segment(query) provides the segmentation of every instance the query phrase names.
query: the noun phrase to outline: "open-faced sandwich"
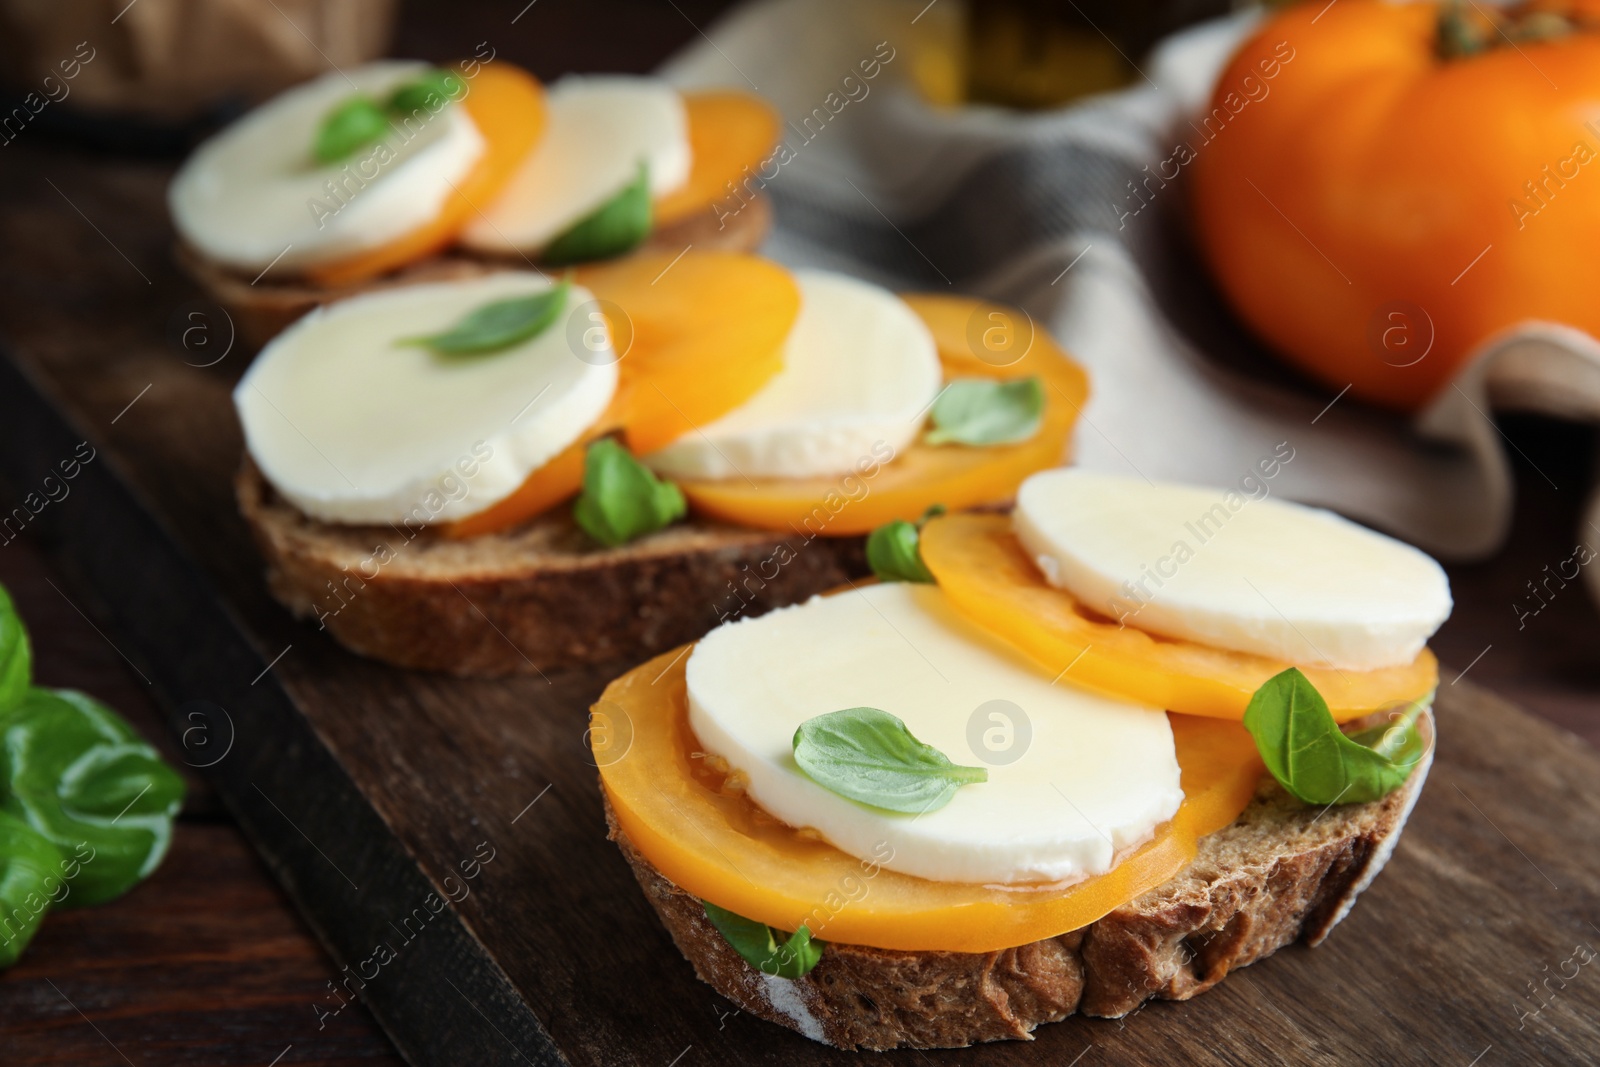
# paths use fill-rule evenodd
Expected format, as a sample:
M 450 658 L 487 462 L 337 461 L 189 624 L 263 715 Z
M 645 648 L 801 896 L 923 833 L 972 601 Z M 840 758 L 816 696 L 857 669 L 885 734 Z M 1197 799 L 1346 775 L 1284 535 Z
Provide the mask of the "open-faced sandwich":
M 1240 492 L 1169 486 L 1063 468 L 1034 475 L 1022 485 L 1013 514 L 954 514 L 930 519 L 906 550 L 925 580 L 861 585 L 717 628 L 693 646 L 666 653 L 614 682 L 593 709 L 590 735 L 613 836 L 676 944 L 702 978 L 746 1011 L 839 1047 L 947 1047 L 1026 1036 L 1039 1024 L 1077 1013 L 1122 1017 L 1150 998 L 1186 999 L 1293 940 L 1322 941 L 1388 859 L 1428 772 L 1437 664 L 1424 644 L 1452 608 L 1446 576 L 1426 554 L 1328 513 Z
M 379 290 L 314 310 L 262 350 L 234 393 L 249 454 L 238 483 L 241 506 L 265 555 L 275 595 L 357 651 L 401 665 L 480 675 L 541 671 L 553 666 L 642 658 L 700 635 L 717 622 L 796 601 L 865 573 L 864 535 L 895 520 L 907 531 L 935 504 L 958 508 L 1009 502 L 1026 475 L 1061 464 L 1086 387 L 1084 373 L 1017 311 L 960 297 L 901 296 L 838 273 L 789 270 L 750 255 L 689 251 L 590 265 L 561 280 L 515 271 Z M 887 539 L 876 554 L 891 557 L 901 542 Z
M 735 213 L 715 206 L 773 148 L 779 119 L 762 100 L 724 90 L 684 95 L 660 79 L 640 76 L 568 76 L 546 90 L 531 75 L 493 56 L 443 69 L 412 61 L 380 61 L 318 78 L 277 96 L 203 144 L 178 173 L 168 195 L 183 262 L 207 291 L 233 315 L 241 335 L 258 345 L 314 306 L 382 282 L 458 277 L 501 259 L 526 267 L 606 259 L 643 247 L 753 251 L 767 233 L 771 209 L 759 196 Z

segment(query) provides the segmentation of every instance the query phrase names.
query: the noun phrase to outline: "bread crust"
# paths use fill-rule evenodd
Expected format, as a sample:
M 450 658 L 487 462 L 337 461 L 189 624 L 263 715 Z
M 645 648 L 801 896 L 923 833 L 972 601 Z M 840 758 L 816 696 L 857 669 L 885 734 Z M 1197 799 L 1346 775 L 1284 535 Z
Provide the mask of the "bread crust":
M 282 281 L 254 279 L 216 264 L 186 243 L 179 242 L 174 253 L 179 264 L 213 301 L 226 310 L 233 324 L 236 338 L 255 350 L 313 308 L 365 292 L 408 284 L 459 279 L 503 269 L 530 269 L 529 261 L 518 257 L 480 257 L 457 251 L 429 257 L 380 278 L 358 284 L 334 287 L 318 286 L 297 278 Z M 767 197 L 757 196 L 738 212 L 719 219 L 711 208 L 653 232 L 638 252 L 676 254 L 690 247 L 711 251 L 755 252 L 772 229 L 772 207 Z
M 433 529 L 396 526 L 345 526 L 316 522 L 277 495 L 247 458 L 236 479 L 237 500 L 267 565 L 268 584 L 275 597 L 299 617 L 315 620 L 352 651 L 396 665 L 476 677 L 539 673 L 561 667 L 643 660 L 699 637 L 718 623 L 805 599 L 867 573 L 862 538 L 786 537 L 774 532 L 688 521 L 613 550 L 594 546 L 562 506 L 508 531 L 452 541 Z
M 1319 809 L 1301 804 L 1265 776 L 1249 806 L 1233 824 L 1200 840 L 1197 857 L 1175 877 L 1078 931 L 995 952 L 898 951 L 827 942 L 825 929 L 813 933 L 827 944 L 820 961 L 806 977 L 792 982 L 765 975 L 745 962 L 711 925 L 699 900 L 670 882 L 641 854 L 617 824 L 607 799 L 606 824 L 653 907 L 696 974 L 745 1011 L 839 1048 L 884 1050 L 899 1047 L 944 1048 L 1005 1039 L 1029 1039 L 1036 1026 L 1075 1014 L 1114 1018 L 1128 1015 L 1149 999 L 1185 1000 L 1207 990 L 1227 975 L 1297 940 L 1320 944 L 1387 860 L 1425 781 L 1432 759 L 1432 717 L 1423 716 L 1427 754 L 1402 788 L 1375 802 Z

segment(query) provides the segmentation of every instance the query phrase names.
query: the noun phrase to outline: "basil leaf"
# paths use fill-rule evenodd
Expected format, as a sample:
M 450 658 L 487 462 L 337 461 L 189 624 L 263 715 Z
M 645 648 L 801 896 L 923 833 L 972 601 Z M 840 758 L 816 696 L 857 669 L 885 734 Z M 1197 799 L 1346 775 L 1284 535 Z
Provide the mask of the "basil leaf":
M 931 412 L 933 427 L 923 438 L 930 445 L 953 443 L 979 446 L 1016 443 L 1032 438 L 1041 425 L 1045 399 L 1042 383 L 1036 375 L 1025 378 L 1000 381 L 989 379 L 957 379 L 950 382 L 933 405 Z
M 555 238 L 543 249 L 540 258 L 549 263 L 559 265 L 614 257 L 635 248 L 648 236 L 652 223 L 652 208 L 646 163 L 641 162 L 635 180 L 610 200 Z
M 409 116 L 418 110 L 432 112 L 458 98 L 464 92 L 464 84 L 459 76 L 447 70 L 433 67 L 413 81 L 403 84 L 394 90 L 386 104 L 388 110 Z M 430 102 L 435 98 L 444 103 L 435 105 Z
M 606 547 L 615 547 L 662 528 L 683 517 L 687 511 L 685 498 L 676 484 L 659 478 L 612 438 L 604 438 L 589 446 L 586 454 L 583 490 L 574 506 L 574 518 L 585 533 Z
M 865 547 L 866 560 L 877 578 L 886 581 L 902 581 L 932 583 L 935 579 L 922 560 L 919 549 L 919 533 L 917 525 L 903 520 L 894 520 L 876 529 L 868 536 Z
M 1424 707 L 1431 702 L 1431 696 L 1428 701 L 1416 702 L 1388 722 L 1379 724 L 1346 736 L 1352 741 L 1372 751 L 1409 771 L 1423 756 L 1425 747 L 1421 733 L 1415 725 Z
M 432 67 L 414 80 L 399 85 L 381 105 L 365 94 L 357 94 L 344 99 L 324 116 L 313 141 L 313 155 L 317 162 L 324 165 L 339 162 L 361 149 L 383 139 L 390 130 L 390 115 L 405 119 L 420 110 L 433 113 L 464 94 L 464 84 L 459 76 L 447 70 Z
M 865 544 L 865 552 L 868 563 L 877 578 L 884 581 L 905 581 L 935 583 L 935 577 L 928 569 L 920 556 L 919 531 L 929 520 L 945 513 L 945 505 L 935 504 L 930 506 L 916 523 L 894 520 L 872 531 Z
M 21 820 L 0 810 L 0 971 L 16 962 L 36 932 L 44 916 L 62 892 L 61 885 L 67 884 L 70 897 L 70 883 L 64 883 L 64 876 L 68 868 L 59 848 Z
M 372 99 L 364 95 L 357 95 L 347 99 L 327 113 L 317 131 L 313 145 L 313 156 L 319 164 L 331 164 L 346 158 L 362 148 L 381 140 L 389 131 L 389 119 L 384 110 Z
M 812 940 L 808 929 L 804 924 L 780 946 L 772 928 L 702 900 L 706 915 L 728 943 L 747 963 L 766 974 L 788 979 L 798 979 L 810 972 L 820 960 L 823 952 L 823 943 Z
M 1252 696 L 1242 722 L 1253 738 L 1268 770 L 1287 791 L 1308 804 L 1359 803 L 1378 799 L 1404 784 L 1422 753 L 1422 741 L 1414 723 L 1423 705 L 1419 704 L 1397 725 L 1384 725 L 1351 737 L 1341 732 L 1321 695 L 1299 669 L 1290 668 L 1266 681 Z
M 956 765 L 938 750 L 917 740 L 899 718 L 877 708 L 857 707 L 820 715 L 801 724 L 793 738 L 794 758 L 803 771 L 817 783 L 835 793 L 864 804 L 893 811 L 918 814 L 945 806 L 963 784 L 988 781 L 986 768 Z
M 500 351 L 536 337 L 550 327 L 564 308 L 571 285 L 570 279 L 564 278 L 558 285 L 539 293 L 489 302 L 473 310 L 448 329 L 438 334 L 401 339 L 398 344 L 428 348 L 437 354 L 446 356 L 477 355 Z
M 31 648 L 26 630 L 7 591 L 0 585 L 0 716 L 20 703 L 28 692 L 31 682 Z
M 121 895 L 153 871 L 164 856 L 184 793 L 184 781 L 122 719 L 104 705 L 79 692 L 31 689 L 23 703 L 0 721 L 0 809 L 26 823 L 77 864 L 71 876 L 70 905 L 102 903 Z

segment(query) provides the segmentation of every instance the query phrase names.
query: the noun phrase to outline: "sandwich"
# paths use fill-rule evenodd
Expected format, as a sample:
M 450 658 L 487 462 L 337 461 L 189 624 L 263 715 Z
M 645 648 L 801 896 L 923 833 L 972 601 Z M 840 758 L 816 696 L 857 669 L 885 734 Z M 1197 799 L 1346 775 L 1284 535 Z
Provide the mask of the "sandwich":
M 1452 608 L 1446 576 L 1426 554 L 1327 512 L 1253 495 L 1059 468 L 1026 479 L 1011 513 L 948 514 L 928 519 L 908 545 L 924 574 L 847 588 L 754 618 L 733 621 L 616 679 L 592 709 L 589 735 L 613 838 L 668 932 L 699 976 L 743 1010 L 839 1048 L 950 1047 L 1015 1038 L 1073 1014 L 1121 1018 L 1152 998 L 1184 1000 L 1296 939 L 1316 945 L 1341 921 L 1390 856 L 1431 765 L 1437 664 L 1425 643 Z
M 315 309 L 264 347 L 234 392 L 248 454 L 236 484 L 242 511 L 267 562 L 269 583 L 279 600 L 356 651 L 397 665 L 478 676 L 541 672 L 553 667 L 640 659 L 688 641 L 717 623 L 797 601 L 866 573 L 869 553 L 891 559 L 930 509 L 1004 505 L 1029 474 L 1061 464 L 1087 387 L 1084 372 L 1016 309 L 950 296 L 902 296 L 840 273 L 787 269 L 750 255 L 692 250 L 582 266 L 559 278 L 516 269 L 376 290 Z
M 257 346 L 314 306 L 378 285 L 464 277 L 506 259 L 526 269 L 616 257 L 641 247 L 753 250 L 767 234 L 771 211 L 764 198 L 738 199 L 739 211 L 720 203 L 777 140 L 778 120 L 768 105 L 752 95 L 723 91 L 682 94 L 660 79 L 635 75 L 569 76 L 549 86 L 491 53 L 444 69 L 413 61 L 386 60 L 328 74 L 278 95 L 200 146 L 180 170 L 169 189 L 169 208 L 180 238 L 178 258 L 209 294 L 233 316 L 240 334 Z

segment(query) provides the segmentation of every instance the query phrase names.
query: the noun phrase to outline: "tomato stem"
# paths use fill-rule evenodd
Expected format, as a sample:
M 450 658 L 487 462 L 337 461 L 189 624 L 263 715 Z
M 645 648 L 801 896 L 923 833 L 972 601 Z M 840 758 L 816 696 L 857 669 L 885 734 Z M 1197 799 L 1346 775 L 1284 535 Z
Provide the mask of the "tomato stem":
M 1441 57 L 1450 60 L 1466 58 L 1509 44 L 1551 41 L 1566 37 L 1580 28 L 1573 17 L 1543 6 L 1532 10 L 1531 4 L 1508 10 L 1494 10 L 1469 0 L 1447 0 L 1440 8 L 1437 35 L 1437 47 Z

